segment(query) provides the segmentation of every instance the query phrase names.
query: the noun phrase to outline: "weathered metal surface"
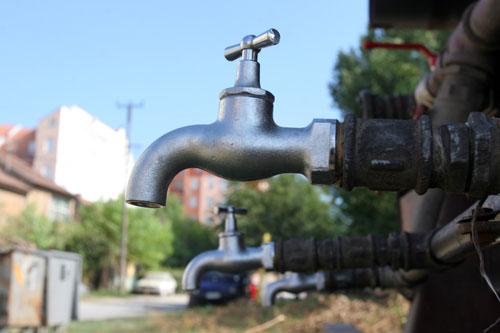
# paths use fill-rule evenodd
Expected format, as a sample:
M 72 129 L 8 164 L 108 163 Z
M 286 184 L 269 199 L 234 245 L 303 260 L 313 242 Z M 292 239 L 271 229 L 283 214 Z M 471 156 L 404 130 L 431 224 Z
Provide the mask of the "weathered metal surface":
M 361 120 L 348 115 L 343 125 L 339 126 L 344 134 L 343 140 L 339 140 L 335 152 L 343 152 L 343 156 L 334 158 L 341 161 L 342 167 L 338 167 L 337 173 L 342 187 L 349 189 L 354 187 L 363 186 L 376 190 L 403 190 L 414 189 L 418 193 L 424 193 L 430 188 L 439 188 L 449 192 L 466 193 L 474 197 L 479 197 L 500 192 L 500 124 L 498 120 L 490 118 L 482 113 L 472 112 L 469 117 L 467 123 L 446 124 L 433 132 L 429 117 L 423 115 L 418 121 L 408 120 L 378 119 Z
M 78 319 L 78 315 L 79 295 L 78 288 L 81 278 L 81 258 L 78 254 L 58 251 L 47 251 L 43 253 L 47 256 L 46 296 L 44 326 L 59 326 L 69 324 L 72 319 Z
M 376 95 L 366 90 L 362 90 L 358 96 L 358 101 L 362 108 L 362 115 L 363 119 L 412 119 L 412 113 L 416 106 L 414 95 L 388 95 L 384 96 Z
M 43 307 L 45 275 L 46 266 L 44 257 L 40 252 L 17 249 L 0 253 L 0 327 L 37 327 L 42 325 L 43 319 Z
M 372 235 L 364 236 L 341 236 L 334 238 L 322 240 L 315 240 L 314 238 L 302 239 L 297 238 L 275 242 L 274 269 L 281 272 L 291 271 L 298 272 L 314 272 L 320 270 L 336 270 L 356 268 L 366 268 L 387 266 L 397 269 L 429 268 L 436 265 L 428 255 L 428 235 L 422 234 L 403 234 L 391 234 L 387 236 Z
M 412 233 L 390 234 L 386 236 L 371 235 L 367 236 L 341 236 L 327 240 L 303 239 L 299 238 L 275 242 L 274 269 L 281 272 L 289 271 L 300 272 L 314 272 L 318 270 L 335 270 L 355 268 L 364 268 L 388 266 L 394 269 L 402 269 L 406 271 L 413 269 L 435 269 L 453 265 L 461 261 L 467 255 L 474 252 L 470 229 L 470 208 L 448 224 L 426 233 Z M 480 237 L 480 246 L 485 247 L 497 244 L 497 240 L 500 234 L 500 223 L 494 219 L 499 211 L 487 208 L 480 216 L 477 226 L 477 231 Z M 494 206 L 498 196 L 491 196 L 487 202 L 487 206 Z

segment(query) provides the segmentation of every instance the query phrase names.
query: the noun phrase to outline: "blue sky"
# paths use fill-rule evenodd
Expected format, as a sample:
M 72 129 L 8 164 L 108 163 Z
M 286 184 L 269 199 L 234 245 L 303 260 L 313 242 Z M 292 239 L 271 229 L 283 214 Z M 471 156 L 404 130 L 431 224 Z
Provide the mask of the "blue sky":
M 185 125 L 211 122 L 216 118 L 219 91 L 234 84 L 236 64 L 225 60 L 222 53 L 225 47 L 238 42 L 247 34 L 258 34 L 272 27 L 281 31 L 281 41 L 279 45 L 263 50 L 260 54 L 262 87 L 276 95 L 275 118 L 277 123 L 284 126 L 305 126 L 314 118 L 337 118 L 327 87 L 332 75 L 333 63 L 338 51 L 357 46 L 367 26 L 368 0 L 280 1 L 129 1 L 120 0 L 44 1 L 2 0 L 0 5 L 0 89 L 2 98 L 0 106 L 0 123 L 17 123 L 33 127 L 39 119 L 61 105 L 79 105 L 112 127 L 124 126 L 125 118 L 124 111 L 116 108 L 116 102 L 144 101 L 146 106 L 134 113 L 132 139 L 136 147 L 135 156 L 155 139 L 166 132 Z

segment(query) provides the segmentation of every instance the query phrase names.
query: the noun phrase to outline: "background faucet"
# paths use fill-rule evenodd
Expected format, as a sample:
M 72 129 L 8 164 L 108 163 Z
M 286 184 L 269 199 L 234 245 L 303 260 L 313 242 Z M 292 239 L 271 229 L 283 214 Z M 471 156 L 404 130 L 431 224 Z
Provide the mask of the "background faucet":
M 284 291 L 296 294 L 306 291 L 316 291 L 332 293 L 341 290 L 371 288 L 379 287 L 382 288 L 394 288 L 398 289 L 405 288 L 409 288 L 417 284 L 419 281 L 406 280 L 400 271 L 394 270 L 387 266 L 382 267 L 319 271 L 312 274 L 289 272 L 281 279 L 273 282 L 266 285 L 261 292 L 261 302 L 263 306 L 272 306 L 278 293 Z
M 245 214 L 246 210 L 228 206 L 228 207 L 218 207 L 218 214 L 226 213 L 225 222 L 225 231 L 219 234 L 219 249 L 205 252 L 200 254 L 191 260 L 184 271 L 182 283 L 184 290 L 191 291 L 197 289 L 199 280 L 204 272 L 211 270 L 222 272 L 238 273 L 263 267 L 267 269 L 272 269 L 274 260 L 274 243 L 266 243 L 259 247 L 245 247 L 243 234 L 237 231 L 237 224 L 235 214 Z

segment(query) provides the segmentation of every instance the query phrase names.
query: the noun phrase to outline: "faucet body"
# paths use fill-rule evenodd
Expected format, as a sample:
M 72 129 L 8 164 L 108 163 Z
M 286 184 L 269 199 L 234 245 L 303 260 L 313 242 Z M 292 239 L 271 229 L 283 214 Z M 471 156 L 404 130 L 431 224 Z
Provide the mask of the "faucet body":
M 199 281 L 204 272 L 212 270 L 221 272 L 232 273 L 237 273 L 254 270 L 263 267 L 267 269 L 272 269 L 273 265 L 274 244 L 268 243 L 260 247 L 245 247 L 240 244 L 236 246 L 232 241 L 226 242 L 227 240 L 220 240 L 225 243 L 218 249 L 201 253 L 190 261 L 185 270 L 183 275 L 182 284 L 184 290 L 189 291 L 196 290 L 199 286 Z
M 214 124 L 187 126 L 165 134 L 148 147 L 138 160 L 130 177 L 126 199 L 129 204 L 146 207 L 157 208 L 165 205 L 168 186 L 176 174 L 187 168 L 200 168 L 227 179 L 245 181 L 261 179 L 284 173 L 298 173 L 309 177 L 313 183 L 332 183 L 334 179 L 333 175 L 334 163 L 331 158 L 335 145 L 337 120 L 315 120 L 308 126 L 301 128 L 280 127 L 273 120 L 274 95 L 260 87 L 260 65 L 256 58 L 262 48 L 278 44 L 280 36 L 277 30 L 271 29 L 258 36 L 251 35 L 244 37 L 240 43 L 226 48 L 225 53 L 226 59 L 231 61 L 241 57 L 237 70 L 235 85 L 221 92 L 218 117 Z
M 267 269 L 272 269 L 274 265 L 274 243 L 266 243 L 259 247 L 245 247 L 243 234 L 237 231 L 236 220 L 234 215 L 236 211 L 235 207 L 228 206 L 225 222 L 225 231 L 219 235 L 219 249 L 205 252 L 198 255 L 191 260 L 184 271 L 182 283 L 183 289 L 189 291 L 196 290 L 199 285 L 199 281 L 204 272 L 212 270 L 221 272 L 234 273 L 238 273 L 252 270 L 263 267 Z
M 128 185 L 127 202 L 134 205 L 157 208 L 165 204 L 168 186 L 176 174 L 186 168 L 200 168 L 227 179 L 244 181 L 261 179 L 284 173 L 300 173 L 319 183 L 327 183 L 332 176 L 333 167 L 330 161 L 330 151 L 335 145 L 336 120 L 315 120 L 309 126 L 302 128 L 290 128 L 277 126 L 273 119 L 273 95 L 263 89 L 248 87 L 235 87 L 224 90 L 221 94 L 220 108 L 217 120 L 211 124 L 184 127 L 165 134 L 148 147 L 136 163 Z

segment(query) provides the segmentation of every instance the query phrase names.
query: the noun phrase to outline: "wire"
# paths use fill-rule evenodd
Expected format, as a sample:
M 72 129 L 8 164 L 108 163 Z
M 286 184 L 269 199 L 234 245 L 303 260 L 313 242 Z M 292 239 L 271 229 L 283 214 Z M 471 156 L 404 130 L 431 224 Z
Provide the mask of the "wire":
M 479 243 L 478 234 L 476 227 L 477 218 L 482 207 L 487 198 L 485 197 L 479 201 L 475 208 L 471 222 L 471 229 L 472 241 L 479 260 L 479 270 L 482 277 L 486 282 L 500 304 L 500 297 L 491 280 L 486 271 L 484 257 Z M 500 316 L 493 323 L 483 330 L 483 333 L 486 333 L 500 322 Z

